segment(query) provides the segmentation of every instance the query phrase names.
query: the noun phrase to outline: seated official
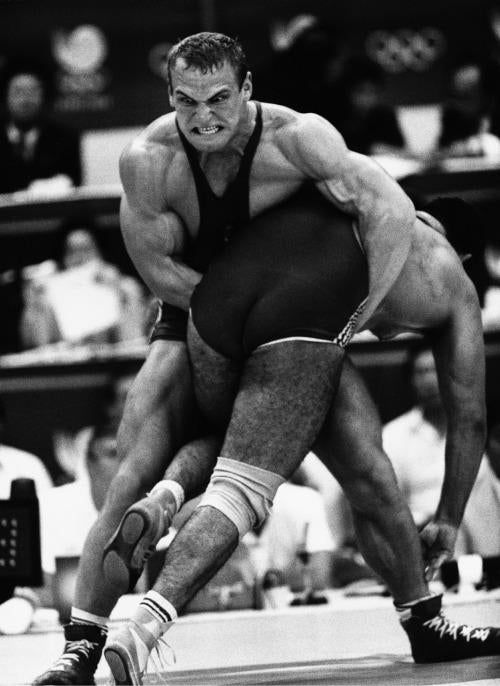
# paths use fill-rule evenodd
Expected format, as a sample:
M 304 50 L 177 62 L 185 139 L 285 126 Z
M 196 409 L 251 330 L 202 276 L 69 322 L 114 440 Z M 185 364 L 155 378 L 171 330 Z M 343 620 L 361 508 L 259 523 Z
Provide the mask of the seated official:
M 0 125 L 0 194 L 24 190 L 40 195 L 57 195 L 81 184 L 82 178 L 80 143 L 79 134 L 52 119 L 49 114 L 52 91 L 50 74 L 40 65 L 25 59 L 11 62 L 0 76 L 2 100 L 6 114 Z
M 500 330 L 500 244 L 493 235 L 485 246 L 484 262 L 487 275 L 487 284 L 485 288 L 484 299 L 484 303 L 482 309 L 482 317 L 483 327 L 485 331 L 496 331 Z
M 24 308 L 21 315 L 20 332 L 23 345 L 26 349 L 62 341 L 73 344 L 90 343 L 108 343 L 145 338 L 148 313 L 144 289 L 135 278 L 121 273 L 116 266 L 105 261 L 93 231 L 78 226 L 69 230 L 64 238 L 59 268 L 50 262 L 25 269 L 23 286 Z
M 446 419 L 444 406 L 441 399 L 435 362 L 431 349 L 425 344 L 411 351 L 407 365 L 407 369 L 413 397 L 412 407 L 386 424 L 383 429 L 383 446 L 394 468 L 399 485 L 412 513 L 417 526 L 423 526 L 433 515 L 439 501 L 445 470 Z
M 103 426 L 90 431 L 84 465 L 80 467 L 77 479 L 70 483 L 55 487 L 41 494 L 39 499 L 40 507 L 42 564 L 45 580 L 45 586 L 39 593 L 42 604 L 53 606 L 52 587 L 52 578 L 56 571 L 56 559 L 66 557 L 80 557 L 85 539 L 103 504 L 106 492 L 119 466 L 117 455 L 115 434 Z

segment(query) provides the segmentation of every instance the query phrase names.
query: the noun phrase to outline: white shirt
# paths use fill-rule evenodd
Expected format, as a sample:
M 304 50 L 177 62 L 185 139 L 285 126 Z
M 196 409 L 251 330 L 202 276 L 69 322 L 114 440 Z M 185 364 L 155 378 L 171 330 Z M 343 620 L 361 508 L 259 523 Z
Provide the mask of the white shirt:
M 328 525 L 324 504 L 321 495 L 316 491 L 308 487 L 299 486 L 286 482 L 280 486 L 276 494 L 272 511 L 260 536 L 260 545 L 266 550 L 266 569 L 288 570 L 297 564 L 297 552 L 304 549 L 310 553 L 334 550 L 334 541 Z
M 8 499 L 10 495 L 11 484 L 12 480 L 19 478 L 30 478 L 34 480 L 38 497 L 43 492 L 53 487 L 53 483 L 48 471 L 41 459 L 34 455 L 25 451 L 10 446 L 0 445 L 0 499 Z
M 29 159 L 32 157 L 34 149 L 38 141 L 40 133 L 39 128 L 32 128 L 25 132 L 24 133 L 24 148 L 23 155 L 25 159 Z M 23 134 L 15 125 L 11 124 L 7 128 L 7 138 L 12 145 L 18 144 Z
M 445 438 L 430 423 L 425 420 L 419 408 L 414 408 L 386 425 L 383 430 L 383 445 L 394 467 L 398 481 L 417 525 L 421 525 L 434 515 L 439 501 L 445 470 Z M 500 483 L 490 468 L 488 460 L 483 457 L 476 481 L 466 508 L 455 551 L 457 555 L 467 552 L 482 554 L 481 550 L 496 550 L 495 554 L 500 553 Z
M 52 488 L 41 495 L 40 503 L 42 568 L 46 573 L 55 574 L 55 557 L 63 557 L 80 556 L 89 530 L 97 518 L 98 512 L 94 504 L 90 488 L 90 482 L 87 475 L 82 475 L 77 481 L 61 486 Z
M 383 446 L 394 467 L 398 482 L 408 504 L 417 525 L 421 525 L 434 515 L 439 501 L 445 469 L 445 436 L 439 433 L 434 426 L 424 419 L 421 409 L 416 407 L 385 425 L 383 429 Z
M 485 331 L 498 331 L 500 328 L 500 286 L 491 286 L 485 291 L 484 301 L 484 305 L 482 309 L 482 317 L 483 327 Z
M 350 506 L 342 488 L 326 466 L 313 452 L 308 452 L 302 463 L 301 468 L 305 473 L 309 485 L 319 492 L 324 502 L 328 524 L 333 538 L 335 548 L 342 548 L 344 544 L 355 537 Z

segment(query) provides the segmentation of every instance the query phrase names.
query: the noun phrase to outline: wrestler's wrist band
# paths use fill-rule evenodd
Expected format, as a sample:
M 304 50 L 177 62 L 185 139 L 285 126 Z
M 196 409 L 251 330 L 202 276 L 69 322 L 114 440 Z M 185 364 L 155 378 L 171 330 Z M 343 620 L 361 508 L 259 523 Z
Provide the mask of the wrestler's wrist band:
M 175 500 L 176 504 L 176 513 L 180 510 L 185 500 L 185 493 L 183 488 L 178 482 L 169 479 L 165 479 L 157 483 L 148 494 L 150 496 L 155 494 L 163 490 L 169 490 L 172 494 Z

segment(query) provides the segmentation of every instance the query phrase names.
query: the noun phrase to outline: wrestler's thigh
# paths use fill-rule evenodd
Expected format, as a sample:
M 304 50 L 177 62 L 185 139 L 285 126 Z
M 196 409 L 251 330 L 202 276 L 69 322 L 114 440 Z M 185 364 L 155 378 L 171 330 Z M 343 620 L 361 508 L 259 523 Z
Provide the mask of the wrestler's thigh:
M 387 459 L 382 450 L 382 428 L 379 413 L 360 373 L 346 355 L 339 382 L 338 391 L 313 449 L 320 458 L 342 485 L 348 480 L 368 476 L 382 461 Z
M 188 323 L 188 347 L 192 370 L 193 384 L 197 403 L 202 413 L 215 430 L 225 430 L 229 420 L 241 373 L 241 364 L 230 359 L 216 351 L 205 342 L 198 333 L 191 316 Z
M 230 422 L 222 450 L 223 456 L 252 464 L 279 474 L 286 478 L 291 475 L 312 445 L 323 423 L 336 388 L 344 354 L 342 349 L 332 343 L 294 340 L 275 343 L 259 348 L 248 358 L 243 371 Z
M 128 471 L 147 483 L 152 483 L 162 475 L 165 468 L 181 445 L 191 438 L 196 420 L 196 411 L 189 360 L 185 343 L 181 341 L 157 340 L 151 344 L 147 358 L 137 376 L 128 395 L 118 433 L 118 450 L 122 461 L 120 472 Z

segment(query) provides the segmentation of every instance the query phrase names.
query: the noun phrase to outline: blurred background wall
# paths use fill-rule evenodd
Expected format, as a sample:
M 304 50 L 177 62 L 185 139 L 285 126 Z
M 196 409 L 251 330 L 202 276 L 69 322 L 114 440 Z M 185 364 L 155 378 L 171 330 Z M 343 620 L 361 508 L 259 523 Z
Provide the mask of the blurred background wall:
M 491 25 L 492 3 L 487 0 L 422 0 L 416 3 L 405 0 L 381 0 L 376 3 L 365 0 L 250 0 L 133 0 L 77 1 L 70 3 L 48 0 L 42 4 L 24 0 L 1 0 L 0 5 L 0 64 L 20 52 L 37 57 L 54 67 L 56 80 L 55 108 L 59 118 L 80 129 L 83 138 L 84 182 L 88 184 L 112 183 L 118 180 L 116 163 L 121 149 L 138 129 L 169 109 L 167 94 L 162 74 L 162 59 L 171 44 L 184 35 L 201 30 L 218 30 L 238 36 L 244 43 L 254 76 L 256 98 L 272 99 L 272 91 L 260 89 L 273 56 L 273 40 L 291 19 L 301 13 L 314 14 L 327 26 L 338 54 L 363 51 L 383 67 L 387 77 L 386 91 L 389 102 L 397 107 L 403 129 L 408 133 L 410 149 L 420 152 L 431 146 L 437 132 L 437 109 L 443 97 L 448 63 L 461 53 L 490 54 L 495 40 Z

